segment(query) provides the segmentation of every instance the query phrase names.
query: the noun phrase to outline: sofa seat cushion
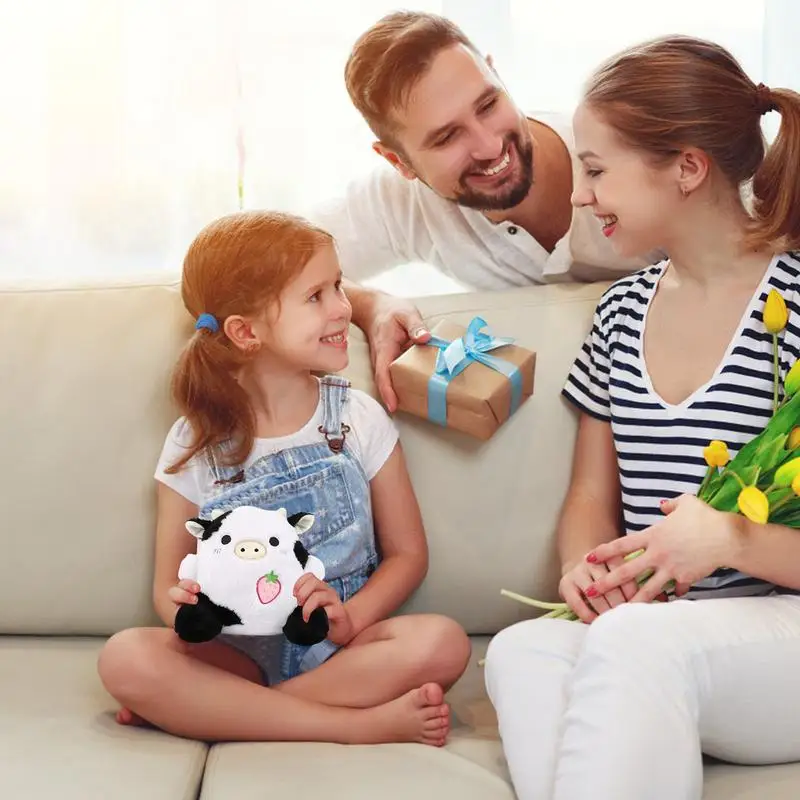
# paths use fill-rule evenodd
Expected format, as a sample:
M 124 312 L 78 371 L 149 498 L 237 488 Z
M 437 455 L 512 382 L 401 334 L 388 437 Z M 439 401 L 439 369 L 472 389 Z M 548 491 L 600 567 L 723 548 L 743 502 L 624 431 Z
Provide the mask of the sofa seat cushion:
M 421 745 L 346 746 L 326 744 L 222 744 L 211 747 L 200 800 L 267 800 L 284 790 L 307 797 L 324 796 L 329 800 L 435 800 L 444 796 L 456 800 L 514 800 L 514 796 L 498 736 L 496 718 L 485 692 L 482 671 L 477 662 L 484 656 L 490 637 L 473 637 L 473 654 L 467 672 L 447 696 L 452 708 L 453 734 L 442 750 Z M 706 765 L 704 800 L 795 800 L 800 794 L 800 764 L 759 767 L 744 767 L 710 762 Z
M 34 637 L 0 637 L 0 798 L 34 800 L 186 800 L 197 798 L 208 748 L 203 744 L 177 738 L 154 730 L 123 728 L 114 721 L 115 704 L 103 689 L 96 672 L 96 661 L 103 639 L 46 639 Z
M 474 637 L 472 661 L 465 675 L 447 696 L 453 710 L 453 733 L 446 747 L 439 749 L 419 745 L 345 746 L 316 743 L 219 744 L 211 748 L 150 729 L 119 727 L 114 721 L 115 705 L 98 680 L 95 665 L 102 639 L 0 637 L 0 797 L 48 800 L 55 796 L 65 800 L 194 800 L 268 800 L 283 790 L 287 795 L 309 797 L 319 793 L 330 800 L 433 800 L 444 796 L 465 800 L 514 800 L 497 731 L 496 718 L 484 691 L 482 671 L 478 663 L 485 653 L 488 637 Z M 708 763 L 703 800 L 793 800 L 800 795 L 800 764 L 754 767 Z

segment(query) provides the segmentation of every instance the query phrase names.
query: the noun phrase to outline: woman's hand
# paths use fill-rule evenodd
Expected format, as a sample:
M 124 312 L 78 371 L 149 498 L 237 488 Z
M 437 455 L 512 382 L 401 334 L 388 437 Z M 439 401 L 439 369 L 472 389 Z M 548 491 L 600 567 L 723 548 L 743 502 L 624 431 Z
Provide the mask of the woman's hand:
M 353 639 L 356 633 L 352 620 L 338 594 L 331 586 L 310 573 L 306 573 L 298 580 L 294 588 L 294 595 L 302 611 L 304 621 L 308 623 L 311 613 L 318 608 L 323 608 L 327 615 L 329 623 L 329 631 L 327 639 L 335 644 L 345 645 Z
M 168 594 L 170 601 L 177 606 L 198 603 L 197 595 L 200 591 L 200 586 L 194 580 L 181 580 L 178 584 L 170 587 Z
M 588 563 L 594 565 L 609 564 L 609 573 L 587 590 L 586 596 L 594 603 L 594 596 L 601 596 L 651 570 L 653 574 L 641 585 L 632 602 L 649 602 L 655 599 L 672 580 L 676 583 L 675 594 L 684 595 L 694 583 L 724 566 L 733 546 L 737 528 L 737 517 L 714 509 L 692 495 L 682 495 L 674 500 L 662 501 L 661 508 L 667 518 L 639 533 L 630 534 L 594 548 L 586 557 Z M 620 565 L 619 558 L 643 549 L 642 554 Z
M 591 605 L 586 601 L 587 594 L 598 581 L 608 576 L 609 570 L 624 563 L 622 556 L 611 559 L 607 564 L 584 561 L 579 562 L 564 574 L 559 585 L 559 594 L 584 623 L 590 623 L 599 615 L 631 599 L 636 593 L 638 588 L 635 581 L 629 581 L 611 590 L 603 597 L 600 592 L 592 595 Z

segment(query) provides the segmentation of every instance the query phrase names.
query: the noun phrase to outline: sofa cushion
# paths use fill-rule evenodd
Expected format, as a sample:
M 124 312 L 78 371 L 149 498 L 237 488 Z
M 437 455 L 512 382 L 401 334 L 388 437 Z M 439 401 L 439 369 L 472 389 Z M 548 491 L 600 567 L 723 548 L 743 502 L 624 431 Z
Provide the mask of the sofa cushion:
M 488 639 L 482 637 L 473 641 L 473 655 L 467 672 L 448 695 L 452 710 L 453 732 L 447 745 L 440 749 L 418 744 L 402 744 L 371 746 L 347 746 L 318 743 L 216 744 L 210 752 L 200 800 L 263 800 L 283 791 L 343 800 L 399 800 L 450 797 L 460 800 L 514 800 L 497 734 L 494 713 L 483 688 L 482 670 L 476 664 L 484 655 Z
M 0 291 L 0 373 L 4 387 L 0 395 L 0 419 L 4 420 L 3 437 L 4 556 L 0 561 L 0 633 L 105 635 L 131 625 L 152 623 L 152 562 L 155 497 L 152 476 L 163 438 L 175 416 L 169 404 L 169 378 L 173 359 L 188 328 L 175 285 L 157 284 L 116 287 Z
M 113 719 L 114 705 L 97 678 L 96 661 L 103 640 L 23 637 L 0 637 L 0 798 L 34 800 L 143 800 L 191 800 L 197 797 L 207 752 L 204 744 L 177 738 L 152 730 L 120 727 Z
M 312 743 L 219 744 L 211 748 L 203 783 L 201 800 L 267 800 L 283 790 L 307 797 L 324 796 L 329 800 L 408 800 L 435 800 L 443 797 L 461 800 L 513 800 L 514 796 L 497 731 L 496 715 L 485 693 L 482 668 L 477 663 L 484 657 L 489 637 L 474 637 L 472 658 L 464 676 L 446 696 L 452 710 L 453 733 L 442 750 L 420 745 L 347 746 Z M 745 767 L 709 762 L 706 767 L 703 800 L 795 800 L 800 794 L 800 764 L 759 767 Z
M 178 349 L 192 331 L 175 283 L 59 289 L 0 289 L 0 369 L 4 388 L 0 395 L 0 419 L 14 421 L 4 427 L 2 479 L 5 503 L 3 520 L 8 551 L 0 563 L 0 633 L 101 635 L 152 622 L 151 579 L 154 526 L 154 468 L 166 433 L 177 414 L 169 399 L 169 377 Z M 491 633 L 525 615 L 525 609 L 499 596 L 502 586 L 543 596 L 553 595 L 557 571 L 551 534 L 569 475 L 575 417 L 558 393 L 587 328 L 602 285 L 556 285 L 492 293 L 426 297 L 418 305 L 431 322 L 445 317 L 463 323 L 480 313 L 499 335 L 509 335 L 538 352 L 534 396 L 486 443 L 399 413 L 397 420 L 429 537 L 432 560 L 427 580 L 407 609 L 448 613 L 473 633 Z M 359 387 L 374 393 L 367 345 L 361 333 L 353 330 L 349 375 Z

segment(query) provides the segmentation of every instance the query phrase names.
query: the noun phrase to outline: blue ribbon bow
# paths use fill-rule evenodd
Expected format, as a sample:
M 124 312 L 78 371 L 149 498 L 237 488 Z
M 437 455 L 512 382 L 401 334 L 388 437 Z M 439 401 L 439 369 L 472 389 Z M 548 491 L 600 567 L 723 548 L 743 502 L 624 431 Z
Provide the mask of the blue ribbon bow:
M 428 382 L 428 419 L 441 426 L 447 425 L 446 395 L 449 382 L 473 363 L 481 363 L 504 375 L 510 380 L 512 389 L 510 414 L 513 414 L 520 405 L 522 393 L 522 377 L 518 367 L 507 361 L 488 354 L 493 350 L 513 343 L 514 339 L 506 337 L 496 337 L 491 334 L 484 319 L 475 316 L 469 324 L 465 333 L 462 337 L 449 341 L 433 336 L 426 344 L 439 348 L 433 375 Z

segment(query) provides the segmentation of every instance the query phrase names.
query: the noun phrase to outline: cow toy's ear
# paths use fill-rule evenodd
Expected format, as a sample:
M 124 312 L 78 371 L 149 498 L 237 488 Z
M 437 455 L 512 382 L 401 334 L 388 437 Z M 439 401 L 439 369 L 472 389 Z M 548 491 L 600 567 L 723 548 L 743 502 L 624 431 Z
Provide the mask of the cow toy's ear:
M 185 524 L 186 529 L 191 535 L 200 540 L 203 540 L 211 534 L 206 535 L 207 526 L 204 521 L 198 518 L 194 518 L 187 521 Z
M 281 514 L 285 519 L 287 516 L 287 512 L 286 508 L 278 508 L 275 513 Z
M 288 522 L 294 527 L 298 534 L 298 536 L 306 532 L 313 526 L 315 519 L 314 515 L 306 513 L 297 513 L 288 518 Z

